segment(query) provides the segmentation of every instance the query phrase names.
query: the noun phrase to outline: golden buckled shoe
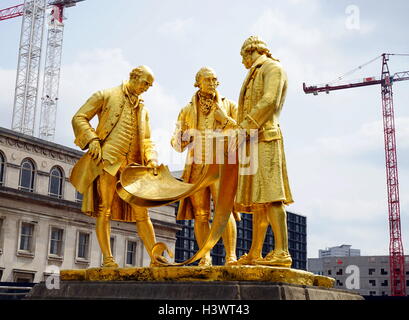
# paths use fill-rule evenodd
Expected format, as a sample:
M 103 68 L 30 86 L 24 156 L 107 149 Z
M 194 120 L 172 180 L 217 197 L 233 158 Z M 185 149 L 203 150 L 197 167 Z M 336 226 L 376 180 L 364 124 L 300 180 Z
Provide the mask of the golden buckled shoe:
M 255 265 L 257 259 L 252 257 L 245 253 L 236 261 L 231 263 L 230 265 L 232 266 L 237 265 Z
M 119 266 L 115 261 L 113 258 L 114 257 L 106 257 L 108 258 L 104 258 L 102 267 L 105 268 L 118 268 Z
M 259 265 L 273 266 L 290 268 L 292 263 L 292 259 L 290 255 L 287 251 L 281 251 L 277 252 L 275 250 L 266 255 L 267 256 L 263 259 L 259 259 L 255 262 Z
M 198 266 L 201 267 L 207 267 L 212 266 L 212 258 L 208 256 L 204 256 L 206 257 L 201 258 L 199 263 Z
M 233 257 L 226 257 L 225 262 L 224 266 L 225 265 L 226 266 L 230 266 L 235 265 L 236 261 L 237 263 L 237 258 L 232 256 Z

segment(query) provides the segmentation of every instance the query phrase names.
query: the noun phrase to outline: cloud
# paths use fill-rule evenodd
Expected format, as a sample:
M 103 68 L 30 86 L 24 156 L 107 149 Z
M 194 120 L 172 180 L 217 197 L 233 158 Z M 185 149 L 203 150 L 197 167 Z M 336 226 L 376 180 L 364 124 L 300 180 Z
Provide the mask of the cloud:
M 294 21 L 295 20 L 290 18 L 282 11 L 271 9 L 266 9 L 261 15 L 251 28 L 251 31 L 265 39 L 272 39 L 288 43 L 299 46 L 316 46 L 323 42 L 323 33 L 321 29 L 316 27 L 308 28 Z
M 57 109 L 56 131 L 55 142 L 72 147 L 78 148 L 73 144 L 74 138 L 71 126 L 71 119 L 75 113 L 85 102 L 92 94 L 98 90 L 113 87 L 120 84 L 122 80 L 127 78 L 132 66 L 124 57 L 122 50 L 118 48 L 95 48 L 97 49 L 83 51 L 79 52 L 72 63 L 63 65 L 61 71 L 59 98 L 59 103 Z
M 16 70 L 12 70 L 0 69 L 0 109 L 1 113 L 0 122 L 0 126 L 8 128 L 11 128 L 12 120 L 12 114 L 13 110 L 15 86 Z
M 321 137 L 317 139 L 316 150 L 321 150 L 321 153 L 325 153 L 332 158 L 339 157 L 353 161 L 365 161 L 369 165 L 374 165 L 384 167 L 384 130 L 382 121 L 373 121 L 375 122 L 366 123 L 361 126 L 357 132 L 352 132 L 348 134 L 329 137 Z M 409 153 L 409 117 L 400 117 L 395 119 L 395 137 L 397 141 L 396 151 L 405 155 Z M 402 162 L 402 167 L 407 167 L 406 162 Z
M 181 36 L 186 34 L 186 32 L 192 28 L 194 22 L 193 18 L 189 18 L 183 19 L 178 18 L 178 19 L 173 20 L 165 22 L 162 24 L 158 26 L 157 31 L 159 33 L 166 36 Z
M 73 143 L 74 137 L 72 131 L 70 119 L 85 101 L 95 92 L 99 90 L 116 86 L 126 80 L 132 67 L 125 57 L 121 49 L 115 48 L 100 48 L 79 53 L 74 62 L 63 66 L 60 93 L 60 103 L 58 107 L 56 142 L 76 148 Z M 173 170 L 178 170 L 183 167 L 185 155 L 180 154 L 173 150 L 170 144 L 170 140 L 179 111 L 182 106 L 168 90 L 156 81 L 153 86 L 142 96 L 145 105 L 149 112 L 152 137 L 159 155 L 159 161 L 167 165 Z M 92 125 L 97 125 L 96 119 L 92 119 Z
M 386 186 L 383 140 L 383 129 L 381 121 L 373 121 L 362 125 L 358 130 L 349 134 L 329 137 L 318 137 L 307 146 L 303 148 L 293 149 L 286 154 L 288 160 L 290 172 L 290 180 L 293 191 L 295 202 L 289 209 L 306 215 L 308 219 L 308 256 L 312 257 L 317 255 L 319 249 L 329 246 L 335 246 L 346 242 L 356 248 L 362 249 L 362 255 L 387 254 L 389 241 L 388 214 L 388 202 Z M 408 189 L 409 173 L 402 157 L 399 174 L 401 193 L 401 215 L 402 231 L 406 230 L 409 222 L 408 216 L 409 202 L 404 191 Z M 406 155 L 408 136 L 407 129 L 397 134 L 398 142 L 403 141 L 397 149 Z M 396 127 L 405 128 L 408 124 L 409 119 L 404 117 L 396 118 Z
M 126 80 L 132 67 L 130 62 L 125 57 L 121 49 L 117 48 L 96 48 L 96 49 L 79 52 L 72 63 L 62 65 L 59 95 L 59 103 L 57 108 L 56 131 L 55 142 L 77 149 L 73 142 L 74 138 L 71 126 L 71 119 L 75 113 L 92 94 L 98 90 L 114 87 Z M 185 160 L 185 154 L 180 154 L 173 150 L 170 144 L 170 140 L 179 111 L 183 105 L 159 83 L 155 82 L 152 88 L 144 94 L 145 105 L 149 111 L 152 129 L 152 137 L 157 147 L 160 162 L 169 165 L 170 169 L 178 170 L 182 168 Z M 14 95 L 14 88 L 15 70 L 6 70 L 0 69 L 0 103 L 2 114 L 0 121 L 1 126 L 10 128 Z M 95 127 L 97 119 L 93 119 L 92 123 Z
M 149 111 L 152 134 L 152 139 L 156 145 L 156 149 L 158 153 L 159 162 L 169 166 L 170 170 L 179 170 L 183 167 L 185 160 L 185 154 L 178 153 L 171 147 L 170 142 L 176 121 L 180 110 L 183 106 L 174 96 L 167 92 L 167 89 L 163 87 L 160 83 L 155 83 L 151 89 L 144 94 L 145 105 Z

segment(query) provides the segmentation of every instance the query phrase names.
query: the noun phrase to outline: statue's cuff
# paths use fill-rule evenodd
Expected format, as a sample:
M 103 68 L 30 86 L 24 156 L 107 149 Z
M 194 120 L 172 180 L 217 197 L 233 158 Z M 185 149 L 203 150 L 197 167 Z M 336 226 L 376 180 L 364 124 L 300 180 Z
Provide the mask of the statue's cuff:
M 251 116 L 248 114 L 244 117 L 256 127 L 254 128 L 250 128 L 253 129 L 259 129 L 260 127 L 259 123 Z

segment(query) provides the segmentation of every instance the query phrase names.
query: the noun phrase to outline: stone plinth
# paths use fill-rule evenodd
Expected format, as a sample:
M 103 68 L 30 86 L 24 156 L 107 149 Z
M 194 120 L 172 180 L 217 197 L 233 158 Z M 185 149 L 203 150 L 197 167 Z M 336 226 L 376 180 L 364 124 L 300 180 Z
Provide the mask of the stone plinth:
M 301 270 L 281 267 L 259 266 L 223 266 L 201 267 L 185 267 L 159 267 L 149 268 L 145 267 L 131 268 L 93 268 L 77 270 L 62 270 L 60 276 L 62 281 L 246 281 L 269 282 L 283 282 L 293 284 L 332 288 L 335 280 L 332 278 L 316 275 L 312 273 Z
M 32 299 L 100 299 L 169 300 L 361 300 L 362 296 L 348 291 L 333 289 L 334 279 L 315 275 L 305 271 L 287 268 L 259 266 L 235 266 L 221 267 L 175 267 L 153 268 L 94 268 L 79 270 L 62 270 L 60 276 L 60 289 L 47 289 L 45 283 L 40 283 L 34 287 L 27 298 Z

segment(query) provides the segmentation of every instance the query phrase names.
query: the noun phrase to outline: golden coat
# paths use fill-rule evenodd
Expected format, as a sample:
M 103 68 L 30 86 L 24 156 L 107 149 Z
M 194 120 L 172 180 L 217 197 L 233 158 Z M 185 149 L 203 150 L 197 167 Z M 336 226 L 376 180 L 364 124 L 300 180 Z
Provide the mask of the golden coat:
M 262 55 L 257 60 L 249 71 L 241 90 L 238 108 L 238 122 L 244 129 L 258 129 L 258 138 L 257 151 L 252 155 L 252 159 L 257 162 L 255 174 L 240 174 L 245 167 L 242 163 L 239 167 L 239 175 L 238 188 L 235 201 L 235 210 L 242 212 L 252 212 L 257 205 L 280 201 L 289 204 L 293 202 L 289 184 L 283 144 L 283 139 L 279 124 L 279 116 L 283 106 L 287 90 L 287 76 L 279 62 Z M 245 149 L 249 149 L 249 144 L 247 140 Z
M 185 132 L 188 130 L 197 130 L 198 118 L 198 114 L 201 114 L 198 108 L 197 93 L 192 98 L 191 102 L 182 109 L 179 114 L 174 135 L 171 140 L 171 144 L 176 151 L 183 152 L 191 141 L 182 141 L 181 145 L 177 140 L 179 132 Z M 177 220 L 189 220 L 194 219 L 193 207 L 189 197 L 180 201 L 179 208 L 177 216 Z M 235 120 L 237 117 L 237 108 L 235 103 L 226 98 L 217 95 L 217 103 L 226 113 L 231 119 Z M 182 176 L 182 180 L 185 182 L 192 183 L 192 160 L 194 157 L 194 149 L 190 148 L 187 153 L 186 164 Z M 214 121 L 214 130 L 218 129 L 218 122 Z M 231 125 L 235 125 L 235 121 L 231 121 Z
M 126 95 L 124 84 L 113 88 L 99 91 L 92 95 L 73 117 L 72 124 L 75 136 L 75 143 L 83 150 L 87 149 L 90 142 L 95 139 L 100 140 L 102 146 L 104 141 L 111 132 L 120 118 L 123 108 L 126 103 L 130 103 Z M 103 162 L 97 164 L 87 152 L 76 164 L 73 169 L 71 175 L 70 180 L 73 185 L 83 196 L 82 211 L 87 214 L 92 216 L 96 216 L 96 212 L 98 199 L 96 191 L 95 180 L 102 173 L 103 167 Z M 143 107 L 142 100 L 139 100 L 138 113 L 138 121 L 137 126 L 142 166 L 151 160 L 156 160 L 157 156 L 150 135 L 150 127 L 149 118 L 147 110 Z M 112 220 L 129 221 L 134 221 L 130 209 L 119 197 L 115 197 L 113 206 L 116 206 L 112 216 Z M 92 128 L 90 121 L 97 114 L 99 121 L 96 129 Z

